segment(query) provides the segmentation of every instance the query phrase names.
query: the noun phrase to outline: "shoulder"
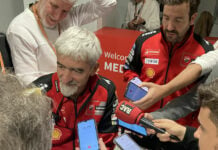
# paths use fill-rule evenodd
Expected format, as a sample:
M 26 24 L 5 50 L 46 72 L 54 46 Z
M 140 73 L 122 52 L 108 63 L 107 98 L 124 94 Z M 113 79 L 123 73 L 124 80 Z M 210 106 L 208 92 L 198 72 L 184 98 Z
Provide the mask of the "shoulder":
M 152 38 L 153 37 L 158 34 L 162 34 L 160 33 L 160 29 L 159 29 L 152 31 L 144 33 L 143 33 L 137 38 L 136 43 L 141 43 L 147 40 Z
M 114 82 L 109 79 L 105 77 L 99 75 L 99 84 L 105 88 L 106 89 L 108 90 L 106 91 L 115 91 L 116 88 L 114 83 L 112 83 Z
M 47 92 L 48 91 L 52 88 L 52 78 L 54 74 L 53 73 L 51 74 L 45 75 L 41 77 L 40 77 L 34 81 L 33 80 L 33 84 L 37 86 L 38 87 L 39 87 L 43 90 Z
M 12 33 L 10 32 L 14 33 L 18 32 L 19 34 L 23 34 L 24 31 L 31 30 L 32 27 L 33 29 L 35 22 L 34 15 L 32 13 L 27 7 L 24 11 L 24 12 L 21 13 L 13 19 L 9 25 L 8 30 L 7 28 L 7 33 Z
M 105 87 L 111 87 L 116 85 L 113 83 L 114 82 L 109 79 L 100 75 L 99 76 L 100 84 Z
M 212 44 L 206 40 L 202 38 L 198 35 L 194 33 L 194 35 L 193 35 L 195 40 L 202 46 L 206 53 L 207 52 L 211 50 L 214 50 L 214 48 Z

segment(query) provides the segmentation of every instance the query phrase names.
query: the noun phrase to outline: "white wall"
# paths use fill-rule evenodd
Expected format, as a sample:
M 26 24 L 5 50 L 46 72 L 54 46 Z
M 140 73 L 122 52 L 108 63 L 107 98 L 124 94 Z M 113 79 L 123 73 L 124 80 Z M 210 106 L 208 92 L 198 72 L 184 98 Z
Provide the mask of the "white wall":
M 124 21 L 127 9 L 127 3 L 131 0 L 117 0 L 118 4 L 116 8 L 111 13 L 96 21 L 94 21 L 94 22 L 84 26 L 84 27 L 89 29 L 93 31 L 95 31 L 102 27 L 103 26 L 107 26 L 119 28 L 121 27 L 121 25 Z M 36 0 L 1 0 L 0 11 L 0 21 L 1 19 L 0 27 L 0 31 L 5 32 L 6 32 L 8 26 L 12 19 L 21 12 L 22 12 L 24 8 L 24 4 L 26 6 L 28 6 L 28 3 Z M 199 12 L 203 11 L 204 10 L 208 10 L 212 13 L 214 12 L 216 1 L 218 1 L 218 0 L 201 0 L 201 3 L 199 8 Z M 78 4 L 85 2 L 89 0 L 78 0 Z
M 9 24 L 14 17 L 21 12 L 22 12 L 24 7 L 23 6 L 23 0 L 1 0 L 0 9 L 0 32 L 4 32 L 5 33 Z
M 110 14 L 103 18 L 103 26 L 108 26 L 113 27 L 120 28 L 125 19 L 126 14 L 127 10 L 127 5 L 130 0 L 117 0 L 118 3 L 116 9 L 111 12 Z

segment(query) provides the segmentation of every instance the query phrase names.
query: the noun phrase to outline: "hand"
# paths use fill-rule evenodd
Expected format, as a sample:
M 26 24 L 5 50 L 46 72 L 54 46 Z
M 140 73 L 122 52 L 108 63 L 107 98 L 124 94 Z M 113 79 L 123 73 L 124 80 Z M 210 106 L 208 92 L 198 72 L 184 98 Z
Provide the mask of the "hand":
M 134 21 L 134 25 L 135 24 L 139 25 L 145 23 L 145 20 L 141 17 L 139 16 L 138 15 Z
M 139 100 L 135 102 L 132 103 L 141 109 L 144 110 L 145 110 L 154 104 L 158 101 L 162 99 L 166 94 L 167 92 L 167 88 L 166 90 L 165 85 L 160 85 L 149 82 L 141 82 L 143 83 L 139 86 L 142 87 L 144 86 L 148 88 L 148 92 L 146 96 L 145 96 Z
M 133 20 L 128 23 L 128 28 L 134 30 L 136 29 L 137 25 L 136 23 L 135 25 L 135 20 Z
M 104 143 L 102 138 L 100 138 L 99 141 L 100 150 L 107 150 L 106 145 Z
M 148 135 L 155 134 L 156 133 L 155 130 L 148 128 L 146 128 L 146 131 Z M 153 118 L 151 114 L 149 113 L 145 113 L 144 116 L 146 119 L 153 120 Z
M 159 128 L 162 128 L 166 130 L 166 133 L 162 134 L 161 133 L 157 133 L 157 137 L 158 137 L 160 141 L 165 142 L 169 141 L 173 142 L 177 142 L 179 141 L 172 140 L 170 137 L 170 135 L 174 135 L 176 136 L 182 141 L 184 138 L 186 130 L 186 127 L 183 126 L 179 124 L 172 120 L 166 119 L 156 119 L 158 120 L 153 120 L 155 126 Z

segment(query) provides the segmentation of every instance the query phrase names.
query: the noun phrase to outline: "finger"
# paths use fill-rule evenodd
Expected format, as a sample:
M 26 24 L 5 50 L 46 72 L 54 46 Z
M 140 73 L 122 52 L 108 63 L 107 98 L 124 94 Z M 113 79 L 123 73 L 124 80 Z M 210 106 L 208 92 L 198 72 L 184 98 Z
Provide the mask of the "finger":
M 170 135 L 166 133 L 166 134 L 157 133 L 156 136 L 161 140 L 159 141 L 166 142 L 171 140 L 169 136 Z
M 146 118 L 150 120 L 153 120 L 153 116 L 149 113 L 145 113 L 144 116 Z
M 143 87 L 148 87 L 149 88 L 155 85 L 154 83 L 150 82 L 143 82 L 138 86 Z
M 155 130 L 148 128 L 146 128 L 146 131 L 148 135 L 155 134 L 156 133 Z

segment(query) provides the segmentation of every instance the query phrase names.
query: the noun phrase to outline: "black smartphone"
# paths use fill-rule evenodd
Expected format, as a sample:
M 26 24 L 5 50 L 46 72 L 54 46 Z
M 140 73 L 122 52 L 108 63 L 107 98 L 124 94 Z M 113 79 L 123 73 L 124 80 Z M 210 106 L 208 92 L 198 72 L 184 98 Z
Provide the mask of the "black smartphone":
M 126 129 L 130 130 L 143 136 L 147 136 L 147 133 L 145 128 L 136 124 L 130 124 L 123 121 L 119 119 L 118 120 L 118 125 L 124 127 Z
M 146 95 L 148 91 L 148 88 L 146 87 L 139 87 L 140 83 L 141 85 L 141 81 L 140 79 L 136 77 L 137 78 L 133 78 L 132 81 L 131 79 L 127 86 L 125 93 L 124 97 L 125 96 L 128 99 L 132 101 L 136 101 L 140 99 Z
M 114 143 L 122 150 L 141 150 L 141 147 L 127 134 L 125 133 L 115 138 L 114 139 Z
M 78 133 L 79 139 L 80 150 L 99 150 L 98 136 L 97 131 L 96 124 L 94 119 L 90 119 L 90 120 L 83 121 L 78 123 L 77 125 L 78 129 Z

